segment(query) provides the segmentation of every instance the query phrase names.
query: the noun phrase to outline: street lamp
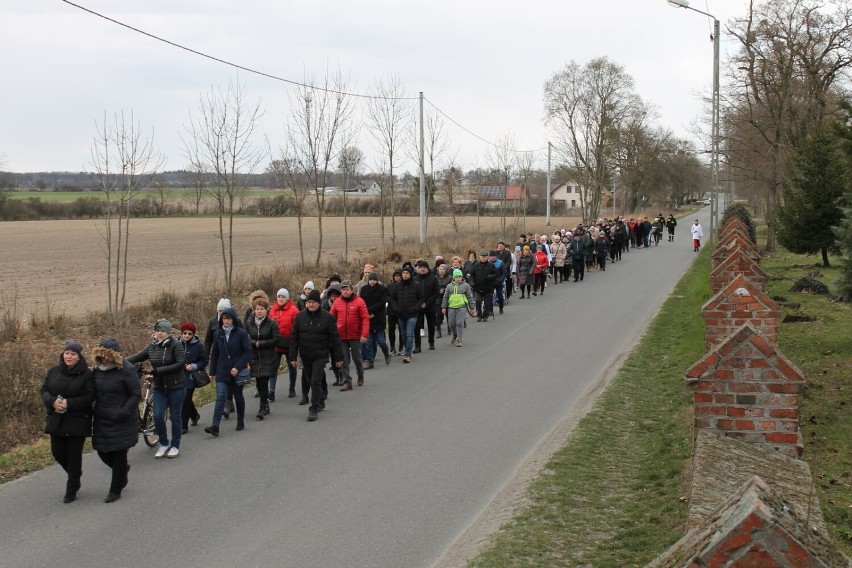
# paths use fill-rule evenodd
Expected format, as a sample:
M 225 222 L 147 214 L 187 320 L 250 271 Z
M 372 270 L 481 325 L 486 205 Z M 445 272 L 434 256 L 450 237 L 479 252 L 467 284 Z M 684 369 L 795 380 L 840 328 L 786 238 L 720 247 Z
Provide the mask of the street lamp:
M 718 197 L 719 169 L 720 121 L 719 67 L 720 39 L 720 21 L 709 13 L 690 7 L 688 0 L 667 0 L 670 5 L 674 7 L 688 9 L 713 19 L 714 29 L 712 38 L 714 46 L 712 116 L 711 165 L 711 203 L 710 234 L 712 239 L 714 235 L 714 228 L 718 223 L 719 208 Z

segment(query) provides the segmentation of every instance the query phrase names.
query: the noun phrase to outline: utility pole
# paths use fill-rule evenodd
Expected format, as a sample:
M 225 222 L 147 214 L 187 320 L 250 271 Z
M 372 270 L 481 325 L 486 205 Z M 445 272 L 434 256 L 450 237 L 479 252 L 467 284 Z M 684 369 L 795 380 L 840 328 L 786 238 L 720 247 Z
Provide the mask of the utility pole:
M 546 226 L 551 226 L 551 149 L 552 145 L 548 140 L 547 153 L 547 167 L 546 190 Z
M 426 242 L 426 200 L 425 171 L 424 112 L 424 99 L 423 92 L 419 92 L 419 99 L 420 121 L 420 138 L 419 161 L 420 166 L 419 185 L 419 207 L 420 211 L 419 224 L 419 241 L 421 244 Z

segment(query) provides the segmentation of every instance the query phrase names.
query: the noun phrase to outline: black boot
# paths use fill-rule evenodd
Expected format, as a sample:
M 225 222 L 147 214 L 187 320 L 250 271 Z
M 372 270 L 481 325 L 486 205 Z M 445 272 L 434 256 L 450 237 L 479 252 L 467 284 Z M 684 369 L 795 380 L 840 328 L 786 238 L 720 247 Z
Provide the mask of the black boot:
M 67 480 L 66 487 L 66 492 L 63 501 L 65 503 L 70 503 L 76 500 L 76 496 L 81 486 L 80 477 L 76 476 L 71 476 L 69 475 Z

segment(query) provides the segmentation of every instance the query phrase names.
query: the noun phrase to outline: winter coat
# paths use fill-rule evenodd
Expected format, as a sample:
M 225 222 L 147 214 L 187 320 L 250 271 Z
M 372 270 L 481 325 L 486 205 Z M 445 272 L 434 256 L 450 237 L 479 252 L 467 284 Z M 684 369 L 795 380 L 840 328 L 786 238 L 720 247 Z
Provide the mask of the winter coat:
M 184 355 L 182 343 L 173 337 L 169 337 L 159 342 L 154 340 L 139 352 L 126 358 L 131 363 L 136 363 L 148 360 L 153 368 L 153 380 L 154 388 L 164 390 L 182 389 L 186 388 L 186 378 L 184 372 Z
M 485 262 L 477 261 L 471 269 L 471 286 L 475 292 L 480 293 L 487 294 L 492 292 L 494 288 L 496 276 L 496 270 L 493 264 L 487 261 Z
M 608 256 L 609 252 L 609 240 L 605 238 L 600 238 L 595 240 L 594 246 L 596 255 L 600 257 Z
M 417 315 L 423 297 L 420 285 L 413 277 L 408 280 L 402 279 L 392 287 L 389 293 L 389 302 L 393 309 L 399 317 L 406 318 Z
M 278 343 L 275 350 L 280 353 L 287 352 L 291 330 L 296 316 L 300 310 L 292 301 L 288 301 L 283 308 L 275 301 L 269 312 L 269 317 L 277 322 L 279 331 L 278 336 Z
M 210 355 L 210 375 L 219 380 L 231 380 L 230 370 L 235 367 L 238 371 L 245 369 L 249 362 L 251 355 L 251 342 L 248 334 L 232 308 L 226 308 L 222 314 L 229 314 L 235 322 L 228 337 L 219 320 L 219 328 L 215 333 Z
M 399 285 L 399 281 L 395 281 L 390 283 L 387 287 L 387 294 L 386 315 L 389 317 L 397 317 L 398 315 L 394 306 L 390 301 L 390 297 L 394 288 Z
M 276 348 L 278 341 L 279 327 L 277 322 L 265 315 L 258 326 L 254 315 L 245 321 L 245 329 L 249 336 L 251 345 L 251 353 L 250 357 L 251 375 L 255 377 L 270 377 L 277 376 L 279 359 L 276 353 Z
M 564 243 L 560 241 L 559 243 L 555 243 L 551 245 L 551 250 L 552 254 L 553 264 L 556 267 L 563 267 L 567 258 L 568 254 L 567 248 Z
M 206 368 L 208 361 L 208 357 L 207 352 L 204 346 L 196 335 L 189 342 L 181 341 L 184 351 L 184 372 L 187 382 L 187 388 L 194 388 L 194 381 L 191 375 L 193 371 Z M 185 370 L 186 363 L 192 365 L 192 371 Z
M 573 261 L 584 261 L 587 252 L 587 248 L 585 243 L 581 237 L 579 240 L 572 240 L 569 244 L 569 250 L 571 257 Z
M 42 384 L 40 393 L 47 412 L 45 419 L 45 433 L 58 436 L 87 437 L 91 435 L 92 427 L 92 406 L 95 399 L 95 389 L 93 375 L 82 355 L 74 367 L 68 368 L 60 354 L 60 363 L 49 370 Z M 62 396 L 67 402 L 67 410 L 63 413 L 59 413 L 54 410 L 53 405 L 58 396 Z
M 372 286 L 368 284 L 361 289 L 360 296 L 366 305 L 368 313 L 371 317 L 369 326 L 371 332 L 376 331 L 381 331 L 385 329 L 386 306 L 388 297 L 388 289 L 379 282 Z
M 421 307 L 419 312 L 426 313 L 435 312 L 440 300 L 440 286 L 437 277 L 430 272 L 424 275 L 419 274 L 413 277 L 419 282 L 421 288 L 422 296 L 421 306 L 425 304 L 426 307 Z
M 447 286 L 442 300 L 441 307 L 443 309 L 458 309 L 462 307 L 472 308 L 474 301 L 472 289 L 468 283 L 462 280 L 460 284 L 451 283 Z M 464 296 L 465 304 L 464 306 L 456 306 L 450 307 L 450 300 L 453 299 L 455 304 L 457 302 L 462 298 L 453 298 L 454 295 Z
M 103 452 L 111 452 L 125 450 L 136 445 L 138 441 L 139 427 L 138 407 L 141 396 L 140 381 L 135 368 L 130 362 L 122 358 L 121 354 L 98 346 L 94 351 L 96 357 L 101 353 L 109 352 L 117 365 L 104 370 L 99 367 L 93 368 L 93 374 L 96 394 L 95 399 L 92 445 L 94 449 Z
M 438 281 L 439 289 L 439 294 L 437 300 L 437 307 L 440 308 L 442 303 L 443 298 L 446 290 L 446 287 L 452 284 L 453 278 L 451 273 L 448 269 L 444 277 L 436 276 Z
M 536 260 L 534 256 L 531 254 L 520 256 L 517 263 L 517 270 L 518 282 L 520 286 L 528 285 L 532 285 L 533 276 L 533 272 Z
M 343 361 L 343 351 L 335 317 L 325 310 L 320 309 L 312 311 L 306 309 L 297 315 L 291 332 L 288 356 L 291 362 L 300 356 L 304 360 L 318 361 L 322 362 L 327 361 L 330 351 L 334 362 Z
M 542 251 L 537 251 L 534 256 L 535 256 L 535 266 L 533 270 L 534 274 L 539 274 L 545 271 L 549 266 L 547 255 Z
M 343 296 L 339 298 L 332 304 L 330 312 L 335 318 L 339 336 L 341 340 L 345 341 L 354 340 L 359 340 L 363 337 L 368 337 L 370 328 L 370 319 L 366 304 L 363 299 L 353 294 L 348 299 Z

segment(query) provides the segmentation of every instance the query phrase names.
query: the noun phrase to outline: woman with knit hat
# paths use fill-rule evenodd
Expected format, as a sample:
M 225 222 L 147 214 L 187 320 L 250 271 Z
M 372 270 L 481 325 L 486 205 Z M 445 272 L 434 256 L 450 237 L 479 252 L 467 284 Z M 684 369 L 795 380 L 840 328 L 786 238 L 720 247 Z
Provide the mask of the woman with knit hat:
M 175 458 L 179 456 L 182 431 L 182 411 L 186 390 L 187 379 L 184 373 L 184 352 L 180 342 L 171 336 L 171 322 L 165 319 L 160 319 L 155 322 L 153 339 L 149 344 L 136 354 L 127 357 L 127 361 L 134 364 L 148 360 L 152 367 L 152 375 L 154 390 L 153 408 L 155 428 L 159 438 L 159 447 L 155 455 L 155 459 L 168 458 Z M 171 426 L 171 440 L 166 427 L 166 413 L 168 409 Z
M 104 502 L 111 503 L 120 499 L 122 491 L 128 484 L 128 474 L 130 467 L 127 460 L 128 450 L 138 443 L 139 424 L 138 407 L 141 396 L 140 382 L 136 370 L 131 363 L 122 356 L 118 342 L 114 339 L 108 338 L 101 341 L 93 351 L 95 365 L 93 372 L 95 391 L 95 400 L 92 445 L 101 460 L 112 469 L 111 484 Z
M 280 367 L 281 358 L 285 359 L 285 365 L 288 370 L 289 385 L 288 398 L 295 398 L 295 385 L 297 377 L 297 370 L 289 365 L 288 351 L 290 335 L 293 323 L 299 310 L 291 300 L 289 291 L 283 287 L 277 291 L 276 301 L 269 310 L 269 317 L 277 322 L 279 330 L 276 352 L 278 357 L 278 367 Z M 269 401 L 274 403 L 277 381 L 277 376 L 269 378 Z
M 66 490 L 64 498 L 65 503 L 73 502 L 81 485 L 82 467 L 82 455 L 85 438 L 91 435 L 92 427 L 92 407 L 95 397 L 94 377 L 82 353 L 82 347 L 79 342 L 72 340 L 66 343 L 58 364 L 51 368 L 44 380 L 40 392 L 42 401 L 47 411 L 45 419 L 45 433 L 50 434 L 51 452 L 55 460 L 67 472 Z

